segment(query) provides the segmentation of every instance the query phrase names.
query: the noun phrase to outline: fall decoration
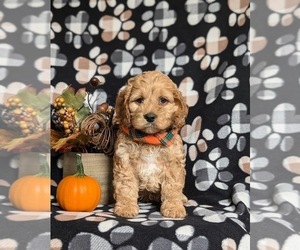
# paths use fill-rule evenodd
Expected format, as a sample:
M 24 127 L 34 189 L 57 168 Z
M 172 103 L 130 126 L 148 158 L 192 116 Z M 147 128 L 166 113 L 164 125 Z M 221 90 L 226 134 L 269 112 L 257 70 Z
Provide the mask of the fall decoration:
M 114 128 L 109 124 L 112 124 L 112 116 L 107 114 L 107 112 L 113 112 L 108 109 L 108 105 L 105 103 L 100 105 L 96 113 L 91 114 L 82 121 L 81 127 L 82 133 L 90 138 L 90 143 L 94 145 L 96 149 L 101 150 L 105 153 L 109 155 L 113 154 L 114 144 Z
M 54 124 L 56 129 L 61 131 L 63 136 L 67 137 L 68 136 L 79 132 L 79 128 L 78 124 L 90 113 L 88 107 L 83 107 L 83 103 L 85 99 L 86 93 L 84 89 L 80 89 L 75 94 L 75 89 L 69 86 L 62 94 L 62 95 L 56 98 L 53 104 L 51 115 L 52 121 Z
M 84 167 L 84 173 L 87 175 L 96 179 L 101 187 L 101 195 L 100 204 L 109 204 L 114 203 L 113 192 L 113 177 L 112 168 L 113 170 L 112 158 L 105 154 L 101 153 L 81 153 L 81 157 L 82 163 Z M 78 153 L 69 152 L 71 153 L 64 153 L 63 158 L 62 164 L 63 172 L 63 178 L 70 175 L 74 175 L 76 172 L 76 161 L 77 163 L 76 154 Z
M 62 94 L 55 99 L 52 105 L 51 118 L 52 123 L 51 136 L 51 148 L 56 151 L 65 153 L 68 152 L 93 153 L 104 153 L 108 155 L 112 155 L 116 128 L 112 125 L 112 120 L 114 109 L 106 103 L 97 106 L 97 110 L 93 110 L 93 106 L 90 102 L 91 93 L 87 92 L 86 89 L 80 89 L 77 91 L 70 85 Z M 90 84 L 96 88 L 99 84 L 99 80 L 94 77 L 90 80 Z
M 77 212 L 93 211 L 99 203 L 101 196 L 101 188 L 97 180 L 89 176 L 85 175 L 83 166 L 81 158 L 81 154 L 76 154 L 77 162 L 77 171 L 75 175 L 66 176 L 62 179 L 58 185 L 57 190 L 56 196 L 58 203 L 62 209 L 69 211 L 79 211 Z
M 45 89 L 37 93 L 35 89 L 29 86 L 19 91 L 15 96 L 11 96 L 7 98 L 4 104 L 0 106 L 1 111 L 0 116 L 3 123 L 0 130 L 0 149 L 7 151 L 22 152 L 33 151 L 43 152 L 49 148 L 49 135 L 50 121 L 49 117 L 50 109 L 49 105 L 50 93 L 48 89 Z
M 9 190 L 9 198 L 11 202 L 16 208 L 27 211 L 50 211 L 50 184 L 49 167 L 46 158 L 46 154 L 39 154 L 40 167 L 40 171 L 37 175 L 31 176 L 24 176 L 16 180 L 11 186 Z

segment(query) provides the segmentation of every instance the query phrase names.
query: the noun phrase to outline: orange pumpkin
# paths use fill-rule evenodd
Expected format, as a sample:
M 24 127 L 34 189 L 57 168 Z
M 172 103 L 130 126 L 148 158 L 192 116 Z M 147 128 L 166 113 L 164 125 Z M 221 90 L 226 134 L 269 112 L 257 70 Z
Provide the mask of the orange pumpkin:
M 69 211 L 76 211 L 80 212 L 93 211 L 100 202 L 101 194 L 101 188 L 99 184 L 95 178 L 85 175 L 83 165 L 81 159 L 81 155 L 77 153 L 77 171 L 75 175 L 67 176 L 61 180 L 59 184 L 58 184 L 56 196 L 58 203 L 62 209 Z
M 42 154 L 40 156 L 40 170 L 39 174 L 31 176 L 25 176 L 18 179 L 12 184 L 9 190 L 9 198 L 12 204 L 17 208 L 21 210 L 30 211 L 50 211 L 50 184 L 49 167 L 46 159 L 46 155 Z

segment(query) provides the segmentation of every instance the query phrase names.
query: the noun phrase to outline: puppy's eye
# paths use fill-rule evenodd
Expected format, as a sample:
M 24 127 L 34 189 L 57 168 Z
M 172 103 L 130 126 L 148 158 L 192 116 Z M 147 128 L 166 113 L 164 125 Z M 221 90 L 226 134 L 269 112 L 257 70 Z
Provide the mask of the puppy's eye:
M 144 100 L 144 99 L 140 97 L 141 98 L 136 99 L 135 102 L 139 104 L 142 104 Z
M 167 99 L 164 97 L 160 97 L 159 102 L 162 106 L 163 105 L 169 102 L 168 99 Z

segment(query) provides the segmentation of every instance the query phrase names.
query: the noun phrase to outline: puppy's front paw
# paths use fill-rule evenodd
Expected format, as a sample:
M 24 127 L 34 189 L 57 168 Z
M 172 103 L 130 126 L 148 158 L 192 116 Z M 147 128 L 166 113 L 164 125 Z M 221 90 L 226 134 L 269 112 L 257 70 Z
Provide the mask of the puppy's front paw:
M 119 216 L 121 217 L 132 218 L 137 216 L 139 212 L 139 206 L 136 204 L 138 203 L 130 202 L 125 204 L 123 203 L 116 203 L 114 209 L 114 213 Z
M 167 200 L 163 202 L 161 208 L 161 213 L 164 217 L 175 218 L 182 218 L 186 216 L 186 212 L 185 208 L 182 203 L 181 201 L 169 201 Z

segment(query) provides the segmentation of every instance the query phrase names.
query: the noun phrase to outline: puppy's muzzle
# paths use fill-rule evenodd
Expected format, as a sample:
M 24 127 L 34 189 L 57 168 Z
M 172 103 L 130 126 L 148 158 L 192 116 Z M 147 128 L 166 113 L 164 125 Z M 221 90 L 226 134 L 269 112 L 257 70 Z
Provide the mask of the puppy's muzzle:
M 145 120 L 150 123 L 154 122 L 154 120 L 155 120 L 157 116 L 153 113 L 148 113 L 144 115 Z

